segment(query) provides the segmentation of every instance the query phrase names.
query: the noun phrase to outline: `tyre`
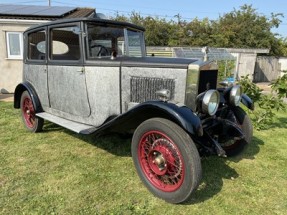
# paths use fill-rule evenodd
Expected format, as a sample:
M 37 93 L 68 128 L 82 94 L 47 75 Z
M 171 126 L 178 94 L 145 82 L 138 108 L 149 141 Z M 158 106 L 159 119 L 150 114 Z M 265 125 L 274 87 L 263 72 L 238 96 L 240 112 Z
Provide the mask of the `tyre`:
M 200 182 L 202 170 L 200 157 L 197 149 L 191 137 L 180 127 L 176 124 L 168 120 L 160 118 L 152 118 L 141 123 L 134 133 L 132 140 L 132 155 L 135 167 L 140 178 L 144 184 L 154 195 L 171 203 L 180 203 L 186 201 L 197 188 Z
M 25 126 L 27 130 L 28 130 L 31 132 L 38 132 L 42 130 L 43 125 L 44 121 L 42 118 L 38 118 L 36 115 L 36 113 L 35 108 L 30 95 L 27 91 L 24 91 L 21 96 L 21 103 L 20 103 L 22 119 Z
M 243 109 L 239 107 L 236 107 L 230 111 L 228 115 L 228 119 L 232 120 L 234 122 L 241 128 L 244 135 L 245 135 L 244 139 L 238 140 L 231 140 L 224 143 L 220 143 L 222 147 L 225 151 L 227 156 L 233 156 L 239 154 L 244 149 L 245 145 L 251 143 L 252 138 L 253 134 L 253 128 L 252 123 L 249 117 Z

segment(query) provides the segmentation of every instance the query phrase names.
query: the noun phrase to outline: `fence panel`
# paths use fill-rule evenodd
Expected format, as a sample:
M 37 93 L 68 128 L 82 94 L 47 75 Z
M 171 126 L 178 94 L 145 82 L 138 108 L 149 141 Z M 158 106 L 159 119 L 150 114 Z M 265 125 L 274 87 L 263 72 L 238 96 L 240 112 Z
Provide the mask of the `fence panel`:
M 271 82 L 275 80 L 279 77 L 280 77 L 280 72 L 281 67 L 279 61 L 279 59 L 275 57 L 260 56 L 258 57 L 257 57 L 254 74 L 254 82 Z

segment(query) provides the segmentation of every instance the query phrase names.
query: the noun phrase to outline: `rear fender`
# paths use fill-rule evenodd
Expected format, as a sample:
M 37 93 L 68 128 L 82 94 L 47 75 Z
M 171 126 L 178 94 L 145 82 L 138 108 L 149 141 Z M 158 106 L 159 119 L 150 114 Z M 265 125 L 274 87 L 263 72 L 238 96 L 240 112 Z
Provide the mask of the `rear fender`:
M 16 88 L 15 87 L 14 96 L 14 108 L 19 109 L 20 107 L 21 96 L 24 91 L 28 91 L 29 95 L 30 95 L 34 106 L 36 111 L 36 113 L 44 111 L 42 109 L 42 107 L 40 101 L 34 88 L 29 82 L 25 81 L 25 82 L 18 84 Z

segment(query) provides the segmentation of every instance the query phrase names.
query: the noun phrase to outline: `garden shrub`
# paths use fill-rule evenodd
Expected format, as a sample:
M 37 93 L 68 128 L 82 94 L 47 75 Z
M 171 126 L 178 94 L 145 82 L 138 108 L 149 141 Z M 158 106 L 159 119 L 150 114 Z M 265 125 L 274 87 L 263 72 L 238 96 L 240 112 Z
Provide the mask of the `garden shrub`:
M 259 106 L 258 110 L 257 108 L 253 111 L 247 110 L 248 113 L 253 123 L 254 128 L 258 130 L 267 129 L 270 127 L 273 121 L 275 115 L 275 111 L 284 110 L 286 110 L 286 106 L 283 102 L 281 94 L 278 93 L 276 94 L 273 93 L 269 95 L 266 95 L 262 93 L 263 90 L 258 87 L 255 83 L 251 82 L 251 81 L 248 76 L 243 76 L 239 82 L 239 83 L 243 88 L 244 93 L 248 95 L 253 101 L 258 108 Z M 281 84 L 282 80 L 278 82 Z

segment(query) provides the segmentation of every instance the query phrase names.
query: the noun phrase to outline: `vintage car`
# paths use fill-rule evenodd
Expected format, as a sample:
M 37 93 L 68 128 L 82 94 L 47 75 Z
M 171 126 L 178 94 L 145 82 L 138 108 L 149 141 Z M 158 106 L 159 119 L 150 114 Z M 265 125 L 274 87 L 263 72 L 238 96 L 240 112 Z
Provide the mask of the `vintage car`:
M 243 103 L 248 109 L 253 109 L 253 101 L 242 92 L 242 88 L 238 85 L 230 86 L 224 82 L 220 88 L 217 80 L 218 68 L 214 62 L 195 59 L 188 59 L 147 57 L 145 48 L 144 35 L 144 28 L 128 23 L 95 18 L 81 18 L 49 22 L 29 29 L 24 34 L 24 51 L 23 82 L 16 87 L 14 97 L 14 108 L 21 108 L 22 118 L 26 128 L 32 132 L 41 131 L 44 119 L 81 134 L 101 134 L 109 132 L 133 133 L 131 148 L 133 161 L 138 174 L 143 183 L 154 195 L 171 203 L 179 203 L 187 200 L 197 188 L 200 183 L 202 171 L 201 162 L 201 156 L 212 155 L 226 156 L 233 155 L 241 151 L 245 145 L 251 141 L 253 131 L 250 119 L 239 105 Z

